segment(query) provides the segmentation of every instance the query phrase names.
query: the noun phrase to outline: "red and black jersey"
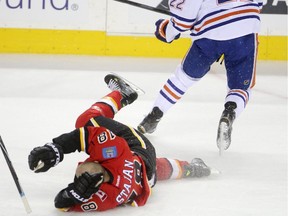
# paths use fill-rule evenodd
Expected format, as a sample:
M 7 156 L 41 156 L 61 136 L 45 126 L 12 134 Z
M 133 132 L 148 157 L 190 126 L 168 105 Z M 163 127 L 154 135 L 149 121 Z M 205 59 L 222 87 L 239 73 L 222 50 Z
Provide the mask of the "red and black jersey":
M 60 199 L 58 204 L 71 211 L 101 211 L 113 208 L 127 203 L 137 206 L 141 206 L 145 204 L 150 195 L 151 189 L 156 183 L 156 155 L 154 147 L 147 138 L 136 130 L 113 119 L 116 111 L 121 109 L 121 101 L 122 97 L 119 91 L 113 91 L 94 104 L 87 110 L 79 116 L 75 124 L 76 128 L 74 131 L 62 135 L 52 140 L 55 143 L 61 145 L 64 154 L 68 154 L 77 150 L 86 152 L 89 156 L 86 161 L 97 161 L 105 168 L 110 175 L 110 181 L 101 185 L 97 193 L 93 194 L 91 198 L 86 202 L 79 204 L 73 204 L 65 194 L 65 189 L 59 192 Z
M 93 195 L 89 201 L 69 207 L 69 211 L 90 211 L 94 210 L 101 211 L 117 207 L 117 206 L 129 203 L 136 206 L 141 206 L 145 204 L 150 195 L 149 177 L 146 171 L 148 167 L 146 165 L 149 160 L 145 155 L 152 155 L 147 151 L 146 140 L 143 140 L 136 130 L 113 120 L 100 116 L 92 119 L 86 126 L 78 128 L 70 133 L 64 134 L 52 140 L 62 146 L 64 153 L 68 153 L 76 151 L 85 151 L 89 156 L 86 161 L 97 161 L 107 170 L 111 177 L 110 182 L 101 184 L 99 191 Z M 149 172 L 156 172 L 151 170 L 149 168 Z M 101 126 L 106 123 L 105 127 Z M 110 127 L 112 130 L 106 129 Z M 102 123 L 100 127 L 99 123 Z

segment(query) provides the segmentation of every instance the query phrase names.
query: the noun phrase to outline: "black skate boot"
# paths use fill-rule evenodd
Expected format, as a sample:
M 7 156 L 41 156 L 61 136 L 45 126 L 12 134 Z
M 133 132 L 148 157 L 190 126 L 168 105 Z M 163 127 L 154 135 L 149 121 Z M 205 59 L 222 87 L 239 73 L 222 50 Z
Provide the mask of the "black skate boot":
M 217 145 L 220 151 L 220 155 L 223 150 L 227 150 L 229 147 L 231 143 L 231 139 L 232 125 L 236 115 L 234 110 L 238 107 L 237 106 L 235 102 L 228 102 L 223 106 L 225 106 L 225 110 L 223 112 L 219 122 L 217 137 Z
M 194 158 L 189 165 L 184 165 L 183 169 L 183 173 L 182 177 L 184 178 L 191 177 L 198 177 L 196 178 L 206 177 L 210 175 L 211 173 L 211 169 L 206 165 L 202 159 L 198 158 Z
M 163 115 L 163 113 L 158 107 L 154 107 L 152 111 L 148 114 L 138 126 L 139 127 L 137 127 L 140 132 L 144 134 L 147 133 L 153 133 L 156 129 L 157 125 L 160 121 Z
M 118 91 L 121 93 L 122 97 L 121 103 L 123 107 L 134 102 L 138 97 L 138 93 L 122 78 L 114 74 L 107 74 L 104 79 L 109 89 L 113 91 L 117 90 Z

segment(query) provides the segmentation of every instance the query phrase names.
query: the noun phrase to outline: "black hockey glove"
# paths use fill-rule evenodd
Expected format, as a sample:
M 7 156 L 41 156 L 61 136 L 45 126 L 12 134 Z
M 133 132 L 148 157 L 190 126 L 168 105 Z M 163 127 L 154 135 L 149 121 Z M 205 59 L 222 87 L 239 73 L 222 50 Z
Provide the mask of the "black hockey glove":
M 74 183 L 69 184 L 67 189 L 65 190 L 67 191 L 69 196 L 73 199 L 75 203 L 80 203 L 87 202 L 92 195 L 98 191 L 100 186 L 103 182 L 104 181 L 104 177 L 103 173 L 90 174 L 87 171 L 77 178 L 75 178 Z
M 62 161 L 64 156 L 63 153 L 62 147 L 60 145 L 53 143 L 48 143 L 43 146 L 34 148 L 30 153 L 28 160 L 29 166 L 31 170 L 35 171 L 35 173 L 41 172 L 45 172 L 51 168 L 51 167 L 55 166 L 60 162 Z

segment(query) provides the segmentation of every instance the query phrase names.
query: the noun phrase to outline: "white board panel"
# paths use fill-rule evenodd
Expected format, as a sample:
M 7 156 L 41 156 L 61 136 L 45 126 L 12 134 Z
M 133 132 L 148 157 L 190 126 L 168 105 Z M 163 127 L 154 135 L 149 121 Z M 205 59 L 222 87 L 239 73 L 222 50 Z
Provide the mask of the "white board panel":
M 6 0 L 4 1 L 0 1 L 0 27 L 7 28 L 19 28 L 54 29 L 97 30 L 105 30 L 106 10 L 106 0 L 30 0 Z

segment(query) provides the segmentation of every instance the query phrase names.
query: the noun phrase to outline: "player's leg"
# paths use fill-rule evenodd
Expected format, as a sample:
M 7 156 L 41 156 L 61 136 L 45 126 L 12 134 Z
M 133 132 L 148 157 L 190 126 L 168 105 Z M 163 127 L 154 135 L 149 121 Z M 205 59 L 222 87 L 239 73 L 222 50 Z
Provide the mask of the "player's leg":
M 202 177 L 209 176 L 211 172 L 210 168 L 206 165 L 202 159 L 198 158 L 194 158 L 190 163 L 186 161 L 183 161 L 175 159 L 161 158 L 157 158 L 156 161 L 156 166 L 157 166 L 156 170 L 157 180 L 162 181 L 160 180 L 176 179 L 196 177 Z
M 197 82 L 210 70 L 210 66 L 219 56 L 216 47 L 214 50 L 214 41 L 206 39 L 201 39 L 195 41 L 185 57 L 181 65 L 177 67 L 175 73 L 171 75 L 158 94 L 153 106 L 152 110 L 144 119 L 138 126 L 138 130 L 143 133 L 153 133 L 155 130 L 162 117 L 172 106 L 178 102 L 189 88 Z
M 78 128 L 88 124 L 89 125 L 93 125 L 92 119 L 98 116 L 101 116 L 113 119 L 115 114 L 123 107 L 134 102 L 138 98 L 138 94 L 125 80 L 118 76 L 113 74 L 107 74 L 104 79 L 108 86 L 112 92 L 105 96 L 95 103 L 87 110 L 79 116 L 76 122 L 76 128 Z
M 121 104 L 123 107 L 134 102 L 138 97 L 136 86 L 134 85 L 130 82 L 119 76 L 115 74 L 107 74 L 104 79 L 107 85 L 111 91 L 119 91 L 121 94 L 122 95 Z
M 245 108 L 248 102 L 251 95 L 251 89 L 255 84 L 255 71 L 256 67 L 257 51 L 258 43 L 256 34 L 250 34 L 237 39 L 232 40 L 228 42 L 224 45 L 222 45 L 226 47 L 225 56 L 225 63 L 227 74 L 228 92 L 225 99 L 224 110 L 221 116 L 217 133 L 217 146 L 219 147 L 220 151 L 228 149 L 231 143 L 231 139 L 232 125 L 234 121 L 242 112 Z
M 99 116 L 103 116 L 109 118 L 114 118 L 114 116 L 122 107 L 121 103 L 122 97 L 121 93 L 118 91 L 112 91 L 112 92 L 108 94 L 99 100 L 95 103 L 88 109 L 79 116 L 76 121 L 75 127 L 77 128 L 82 127 L 86 125 L 94 125 L 89 121 L 95 117 Z

